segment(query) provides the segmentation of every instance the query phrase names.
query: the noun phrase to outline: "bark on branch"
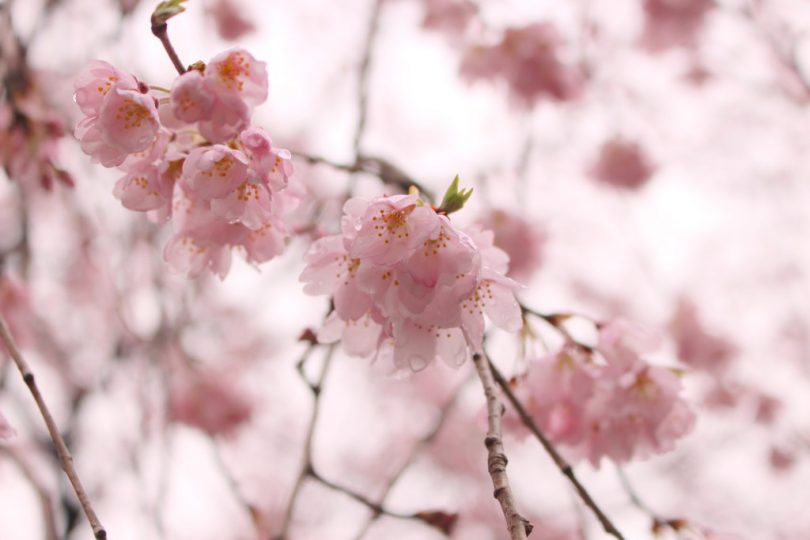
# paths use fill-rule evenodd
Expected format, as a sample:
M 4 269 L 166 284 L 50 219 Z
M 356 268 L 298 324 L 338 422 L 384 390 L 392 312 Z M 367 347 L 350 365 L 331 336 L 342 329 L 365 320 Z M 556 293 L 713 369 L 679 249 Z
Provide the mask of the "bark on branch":
M 534 526 L 518 512 L 506 471 L 508 460 L 506 456 L 502 439 L 501 423 L 504 407 L 497 397 L 496 386 L 488 359 L 483 354 L 474 354 L 473 360 L 485 394 L 487 406 L 488 428 L 485 440 L 485 445 L 488 451 L 488 469 L 494 488 L 494 496 L 500 504 L 512 540 L 526 540 Z

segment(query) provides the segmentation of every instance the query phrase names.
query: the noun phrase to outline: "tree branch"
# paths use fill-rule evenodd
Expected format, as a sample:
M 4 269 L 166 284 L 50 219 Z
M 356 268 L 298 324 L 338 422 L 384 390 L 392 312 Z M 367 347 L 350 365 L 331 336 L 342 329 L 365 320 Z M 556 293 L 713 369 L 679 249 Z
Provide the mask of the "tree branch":
M 73 458 L 62 437 L 38 387 L 33 373 L 21 354 L 1 313 L 0 316 L 0 338 L 18 369 L 23 379 L 34 399 L 47 428 L 57 453 L 61 465 L 66 474 L 93 531 L 96 540 L 103 540 L 107 538 L 106 531 L 100 522 L 95 512 L 73 464 Z
M 521 419 L 525 426 L 530 430 L 550 456 L 557 467 L 572 484 L 583 503 L 593 512 L 606 532 L 620 540 L 626 540 L 607 516 L 600 508 L 582 484 L 578 480 L 571 466 L 559 453 L 555 447 L 540 429 L 517 398 L 511 389 L 508 382 L 494 365 L 490 364 L 492 375 Z
M 484 355 L 477 353 L 472 357 L 486 397 L 488 417 L 488 430 L 484 441 L 488 451 L 488 470 L 491 477 L 494 489 L 494 496 L 500 504 L 512 540 L 526 540 L 533 527 L 528 520 L 518 513 L 506 470 L 508 460 L 505 454 L 502 438 L 501 421 L 504 409 L 496 394 L 496 387 L 489 361 Z

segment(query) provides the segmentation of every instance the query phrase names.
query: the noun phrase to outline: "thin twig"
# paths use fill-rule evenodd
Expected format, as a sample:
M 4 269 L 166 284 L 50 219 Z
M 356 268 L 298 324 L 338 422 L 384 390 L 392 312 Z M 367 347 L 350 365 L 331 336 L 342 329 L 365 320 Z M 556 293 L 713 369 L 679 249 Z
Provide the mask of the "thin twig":
M 488 430 L 484 441 L 488 452 L 488 470 L 491 477 L 494 489 L 494 496 L 500 504 L 512 540 L 526 540 L 533 527 L 517 510 L 514 498 L 506 471 L 508 461 L 506 456 L 502 439 L 501 421 L 504 410 L 503 404 L 499 400 L 496 393 L 496 387 L 489 361 L 484 355 L 477 353 L 472 357 L 486 397 L 488 422 Z
M 407 458 L 389 479 L 383 488 L 382 493 L 377 497 L 378 505 L 380 506 L 384 505 L 391 491 L 407 470 L 411 467 L 422 450 L 431 444 L 443 427 L 450 411 L 454 408 L 461 394 L 461 388 L 466 384 L 469 379 L 466 379 L 455 391 L 450 399 L 444 405 L 439 412 L 439 415 L 432 428 L 420 439 L 416 442 Z M 374 513 L 355 537 L 355 540 L 362 539 L 374 523 L 379 518 L 379 514 Z
M 410 175 L 386 159 L 364 155 L 358 157 L 353 164 L 340 163 L 321 156 L 295 151 L 293 155 L 304 160 L 310 164 L 327 166 L 336 170 L 347 172 L 351 174 L 361 172 L 375 176 L 380 179 L 383 183 L 395 186 L 405 193 L 414 185 L 429 203 L 435 202 L 435 194 L 422 183 L 416 180 Z
M 652 529 L 655 533 L 665 527 L 670 528 L 677 532 L 686 522 L 681 519 L 671 519 L 663 517 L 652 509 L 649 505 L 644 502 L 633 487 L 629 479 L 622 468 L 617 465 L 616 470 L 623 488 L 628 496 L 632 505 L 648 516 L 652 521 Z
M 540 429 L 514 394 L 507 381 L 496 367 L 490 363 L 492 375 L 521 419 L 525 426 L 530 430 L 550 456 L 557 467 L 572 484 L 583 503 L 594 513 L 605 531 L 620 540 L 626 540 L 607 516 L 600 508 L 582 484 L 578 480 L 571 465 L 563 458 L 551 442 Z
M 313 441 L 321 404 L 320 398 L 322 387 L 329 369 L 335 348 L 333 344 L 328 348 L 316 383 L 311 383 L 306 377 L 304 369 L 307 360 L 314 349 L 316 345 L 310 344 L 301 359 L 297 364 L 298 372 L 306 382 L 313 394 L 313 407 L 304 441 L 302 465 L 292 490 L 279 534 L 275 538 L 279 540 L 283 540 L 287 538 L 297 500 L 304 483 L 310 472 Z
M 367 122 L 368 110 L 369 76 L 374 46 L 378 32 L 381 8 L 383 0 L 373 0 L 372 10 L 369 16 L 368 27 L 364 50 L 358 74 L 358 92 L 357 96 L 358 116 L 358 120 L 354 136 L 353 145 L 355 155 L 359 160 L 361 140 L 363 136 Z
M 168 24 L 165 22 L 156 24 L 153 21 L 151 28 L 152 32 L 161 42 L 166 52 L 179 75 L 183 75 L 186 71 L 184 64 L 180 61 L 179 57 L 172 44 L 168 35 Z
M 100 522 L 94 510 L 73 463 L 73 458 L 62 437 L 38 387 L 33 373 L 21 354 L 1 313 L 0 315 L 0 337 L 34 399 L 44 420 L 58 456 L 61 465 L 70 482 L 82 508 L 90 524 L 96 539 L 102 540 L 107 538 L 106 531 Z

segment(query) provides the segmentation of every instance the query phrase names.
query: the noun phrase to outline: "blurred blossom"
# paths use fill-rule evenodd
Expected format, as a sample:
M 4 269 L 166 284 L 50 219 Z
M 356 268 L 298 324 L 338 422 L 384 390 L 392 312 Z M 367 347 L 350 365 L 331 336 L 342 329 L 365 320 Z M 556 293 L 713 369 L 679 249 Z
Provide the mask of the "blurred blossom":
M 533 364 L 519 389 L 527 400 L 527 410 L 553 441 L 560 443 L 574 457 L 587 459 L 596 467 L 604 456 L 617 463 L 673 450 L 676 441 L 691 432 L 696 416 L 680 396 L 681 385 L 677 375 L 667 369 L 650 365 L 639 355 L 649 351 L 654 342 L 649 336 L 623 320 L 616 320 L 602 327 L 598 349 L 607 361 L 606 365 L 596 363 L 590 352 L 570 343 L 555 354 L 541 358 Z M 517 427 L 513 421 L 508 426 Z
M 687 47 L 695 47 L 699 33 L 704 23 L 706 16 L 713 7 L 713 2 L 709 0 L 644 0 L 645 25 L 642 39 L 642 43 L 651 50 L 656 51 L 676 46 Z
M 539 100 L 544 98 L 554 101 L 566 101 L 574 99 L 580 94 L 584 81 L 584 73 L 577 67 L 563 62 L 560 58 L 560 51 L 565 45 L 556 27 L 549 23 L 543 22 L 521 27 L 515 27 L 506 29 L 500 42 L 492 46 L 482 45 L 471 47 L 466 51 L 462 62 L 461 75 L 471 81 L 482 79 L 503 80 L 515 101 L 525 106 L 532 106 Z
M 174 375 L 171 384 L 169 407 L 169 415 L 170 419 L 199 429 L 212 436 L 231 435 L 241 426 L 250 420 L 253 412 L 253 405 L 234 377 L 221 370 L 199 371 L 184 368 Z
M 507 275 L 520 282 L 528 282 L 541 265 L 544 246 L 548 237 L 538 224 L 524 219 L 515 212 L 502 209 L 493 209 L 477 221 L 485 229 L 491 230 L 494 234 L 494 245 L 509 255 L 509 270 Z
M 71 187 L 75 183 L 70 173 L 59 166 L 59 142 L 68 132 L 64 114 L 48 102 L 43 86 L 50 84 L 44 74 L 27 72 L 17 75 L 20 79 L 17 83 L 20 87 L 5 96 L 0 95 L 0 164 L 6 171 L 10 179 L 28 185 L 38 185 L 49 191 L 56 181 Z
M 213 19 L 216 26 L 217 32 L 222 39 L 229 41 L 235 41 L 247 34 L 255 31 L 256 27 L 247 16 L 247 9 L 237 0 L 215 0 L 214 3 L 209 5 L 206 10 L 209 16 Z
M 796 461 L 796 455 L 794 451 L 784 446 L 772 445 L 769 451 L 769 462 L 772 468 L 777 471 L 786 471 L 792 468 Z
M 727 370 L 731 361 L 737 353 L 736 347 L 726 339 L 709 333 L 704 327 L 698 316 L 697 306 L 690 300 L 682 297 L 678 302 L 676 310 L 670 323 L 670 331 L 676 342 L 678 360 L 695 368 L 718 374 Z
M 478 6 L 469 0 L 424 0 L 425 10 L 426 10 L 422 25 L 426 29 L 441 32 L 451 38 L 457 38 L 465 33 L 472 21 L 477 15 L 479 10 Z
M 604 143 L 595 162 L 590 169 L 590 175 L 597 181 L 620 189 L 633 190 L 638 189 L 648 182 L 655 169 L 641 146 L 637 143 L 615 137 Z
M 0 442 L 3 442 L 7 441 L 16 435 L 15 431 L 8 422 L 4 415 L 3 416 L 2 411 L 0 411 Z

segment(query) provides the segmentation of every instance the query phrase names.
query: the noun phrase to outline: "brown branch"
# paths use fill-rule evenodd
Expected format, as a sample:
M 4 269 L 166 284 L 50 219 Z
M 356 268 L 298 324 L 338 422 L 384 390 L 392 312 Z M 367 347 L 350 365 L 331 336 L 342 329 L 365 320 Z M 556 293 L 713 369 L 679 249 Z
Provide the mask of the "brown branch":
M 6 322 L 0 313 L 0 337 L 34 399 L 47 428 L 57 453 L 61 465 L 67 476 L 93 531 L 94 535 L 97 540 L 107 539 L 107 535 L 95 512 L 73 464 L 73 458 L 62 437 L 38 387 L 33 373 L 21 354 L 10 332 Z
M 307 379 L 304 369 L 307 360 L 315 348 L 315 344 L 310 344 L 297 364 L 297 370 L 312 392 L 313 396 L 313 407 L 304 441 L 302 465 L 293 487 L 279 534 L 275 538 L 279 540 L 285 540 L 288 536 L 288 531 L 291 524 L 296 503 L 302 487 L 312 468 L 312 451 L 313 441 L 321 404 L 320 400 L 321 390 L 330 366 L 335 348 L 333 344 L 328 348 L 321 370 L 316 383 L 311 382 Z
M 295 151 L 293 155 L 304 160 L 310 164 L 327 166 L 334 169 L 352 174 L 360 172 L 366 173 L 377 177 L 385 184 L 394 185 L 406 194 L 411 186 L 416 187 L 423 196 L 432 204 L 435 200 L 435 195 L 430 189 L 397 166 L 383 158 L 361 155 L 351 164 L 337 162 L 321 156 Z
M 484 441 L 488 452 L 488 470 L 491 477 L 494 489 L 494 496 L 500 504 L 512 540 L 525 540 L 531 532 L 533 526 L 517 511 L 514 498 L 506 471 L 508 461 L 506 456 L 502 439 L 501 421 L 504 410 L 503 404 L 499 400 L 496 393 L 496 387 L 489 361 L 484 355 L 477 353 L 472 357 L 486 397 L 488 422 L 488 430 Z
M 622 468 L 617 465 L 616 470 L 623 488 L 628 496 L 632 505 L 648 516 L 652 521 L 652 531 L 657 534 L 664 528 L 669 528 L 676 532 L 683 528 L 686 524 L 686 520 L 677 518 L 671 519 L 663 517 L 652 509 L 641 498 L 635 490 L 626 474 L 624 472 Z
M 566 342 L 579 348 L 587 352 L 594 352 L 595 348 L 593 346 L 585 344 L 577 340 L 573 337 L 563 323 L 569 319 L 578 316 L 572 313 L 554 313 L 548 314 L 537 311 L 520 303 L 521 311 L 525 314 L 529 314 L 541 319 L 556 330 L 564 338 Z
M 168 24 L 165 22 L 160 23 L 153 20 L 151 28 L 153 34 L 159 39 L 177 72 L 182 76 L 186 71 L 184 64 L 180 61 L 179 57 L 172 44 L 168 35 Z
M 460 390 L 466 384 L 469 379 L 467 379 L 456 390 L 448 401 L 441 409 L 438 417 L 431 430 L 415 443 L 408 457 L 388 480 L 377 500 L 377 504 L 382 506 L 385 502 L 393 488 L 407 470 L 411 467 L 422 450 L 431 444 L 441 430 L 444 425 L 449 413 L 456 404 L 461 394 Z M 379 514 L 373 513 L 371 517 L 354 538 L 358 540 L 364 537 L 373 524 L 379 518 Z
M 535 436 L 561 472 L 572 484 L 583 503 L 593 512 L 606 532 L 620 540 L 626 540 L 607 516 L 600 508 L 576 476 L 571 465 L 563 458 L 551 442 L 540 429 L 517 398 L 510 387 L 508 382 L 494 365 L 490 364 L 492 375 L 521 419 L 523 423 Z
M 369 18 L 366 40 L 358 75 L 358 92 L 357 96 L 358 116 L 358 121 L 354 135 L 353 146 L 356 158 L 359 160 L 361 140 L 364 133 L 367 121 L 368 111 L 369 76 L 374 46 L 378 32 L 381 7 L 384 0 L 373 0 L 372 9 Z

